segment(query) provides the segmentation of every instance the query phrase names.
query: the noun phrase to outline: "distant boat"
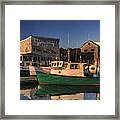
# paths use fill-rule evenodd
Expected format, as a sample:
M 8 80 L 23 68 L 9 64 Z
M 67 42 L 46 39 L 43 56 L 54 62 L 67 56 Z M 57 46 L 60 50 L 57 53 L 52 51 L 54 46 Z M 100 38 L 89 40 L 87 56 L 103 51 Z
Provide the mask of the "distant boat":
M 95 77 L 87 76 L 84 75 L 85 67 L 86 67 L 86 63 L 76 63 L 68 62 L 64 63 L 63 61 L 54 61 L 52 62 L 51 63 L 51 71 L 47 73 L 48 72 L 44 72 L 38 71 L 36 73 L 38 82 L 41 84 L 49 84 L 66 85 L 85 85 L 90 86 L 88 85 L 99 86 L 100 84 L 100 77 L 96 75 Z

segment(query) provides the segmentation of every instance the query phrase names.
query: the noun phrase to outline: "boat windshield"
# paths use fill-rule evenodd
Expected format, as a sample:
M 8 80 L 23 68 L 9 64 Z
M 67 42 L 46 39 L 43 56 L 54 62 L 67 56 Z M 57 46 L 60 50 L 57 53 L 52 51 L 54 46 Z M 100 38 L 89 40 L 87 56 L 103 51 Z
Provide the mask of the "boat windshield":
M 63 62 L 59 61 L 54 61 L 56 62 L 52 62 L 51 67 L 63 67 Z
M 80 65 L 79 67 L 79 64 L 70 64 L 70 69 L 79 69 Z

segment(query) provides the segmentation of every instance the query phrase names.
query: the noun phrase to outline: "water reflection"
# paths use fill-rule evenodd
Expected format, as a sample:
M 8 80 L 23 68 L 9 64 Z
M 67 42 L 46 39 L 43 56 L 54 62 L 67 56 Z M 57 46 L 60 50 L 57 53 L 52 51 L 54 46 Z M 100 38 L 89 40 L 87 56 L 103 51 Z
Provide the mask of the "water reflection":
M 86 86 L 68 85 L 70 86 L 66 85 L 44 85 L 32 84 L 23 85 L 25 84 L 21 85 L 21 94 L 20 99 L 23 100 L 48 100 L 53 99 L 57 98 L 55 99 L 65 99 L 63 98 L 67 99 L 66 96 L 68 97 L 69 94 L 69 99 L 72 95 L 73 97 L 73 98 L 77 96 L 83 95 L 82 99 L 87 100 L 94 100 L 98 99 L 99 101 L 100 97 L 100 93 L 99 95 L 100 91 L 99 92 L 100 88 L 99 86 Z
M 81 86 L 77 85 L 79 86 L 75 85 L 38 85 L 38 89 L 39 88 L 36 93 L 37 94 L 46 94 L 53 95 L 64 94 L 79 93 L 99 93 L 99 86 Z

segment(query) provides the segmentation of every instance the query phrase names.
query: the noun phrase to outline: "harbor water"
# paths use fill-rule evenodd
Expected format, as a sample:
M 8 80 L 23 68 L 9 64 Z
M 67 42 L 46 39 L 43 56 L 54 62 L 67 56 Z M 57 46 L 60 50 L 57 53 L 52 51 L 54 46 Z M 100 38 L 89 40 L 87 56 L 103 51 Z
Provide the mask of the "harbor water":
M 99 89 L 100 90 L 99 86 L 87 86 L 71 85 L 42 85 L 35 83 L 33 85 L 32 81 L 31 83 L 22 83 L 20 86 L 20 100 L 100 100 L 100 93 Z

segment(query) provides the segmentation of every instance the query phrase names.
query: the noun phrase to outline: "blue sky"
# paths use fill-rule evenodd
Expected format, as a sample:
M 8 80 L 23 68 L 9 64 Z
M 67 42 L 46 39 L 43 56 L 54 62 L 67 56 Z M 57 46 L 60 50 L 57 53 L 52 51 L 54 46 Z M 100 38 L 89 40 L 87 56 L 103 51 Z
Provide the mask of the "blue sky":
M 79 47 L 85 42 L 89 39 L 91 40 L 98 41 L 100 40 L 100 21 L 98 20 L 21 20 L 20 23 L 20 39 L 23 39 L 27 37 L 32 34 L 33 35 L 47 37 L 59 38 L 60 40 L 60 47 L 67 48 L 68 46 L 72 48 L 76 48 Z M 69 38 L 69 43 L 68 41 Z

